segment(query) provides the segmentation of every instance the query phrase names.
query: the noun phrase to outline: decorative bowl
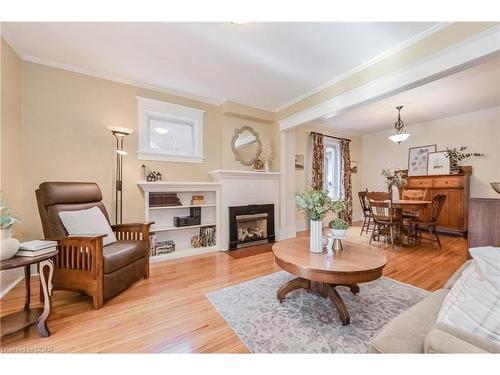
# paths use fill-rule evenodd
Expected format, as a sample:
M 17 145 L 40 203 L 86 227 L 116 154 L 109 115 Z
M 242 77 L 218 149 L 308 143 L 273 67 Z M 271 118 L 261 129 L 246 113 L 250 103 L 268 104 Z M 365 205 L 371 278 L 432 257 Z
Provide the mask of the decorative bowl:
M 500 182 L 491 182 L 490 184 L 495 191 L 500 194 Z

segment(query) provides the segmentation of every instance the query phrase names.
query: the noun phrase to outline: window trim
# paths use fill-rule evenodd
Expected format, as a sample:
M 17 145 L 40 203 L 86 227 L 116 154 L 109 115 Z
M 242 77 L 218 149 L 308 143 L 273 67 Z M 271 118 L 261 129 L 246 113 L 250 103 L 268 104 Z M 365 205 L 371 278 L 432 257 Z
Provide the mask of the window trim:
M 203 141 L 204 115 L 205 111 L 198 109 L 142 97 L 137 96 L 138 104 L 138 160 L 145 160 L 164 161 L 194 163 L 203 163 L 205 159 L 203 152 Z M 151 117 L 162 118 L 168 120 L 177 120 L 192 123 L 193 129 L 193 153 L 189 154 L 177 152 L 178 153 L 150 148 L 150 121 Z

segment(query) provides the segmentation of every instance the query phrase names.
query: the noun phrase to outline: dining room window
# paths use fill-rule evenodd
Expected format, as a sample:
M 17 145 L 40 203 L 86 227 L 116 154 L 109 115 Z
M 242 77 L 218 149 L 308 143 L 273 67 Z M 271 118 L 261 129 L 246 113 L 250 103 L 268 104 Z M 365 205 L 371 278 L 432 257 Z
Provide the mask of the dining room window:
M 340 142 L 332 139 L 326 139 L 324 142 L 324 187 L 329 193 L 330 197 L 334 200 L 338 200 L 342 198 L 343 194 L 341 180 L 342 173 L 341 172 L 342 167 L 340 149 Z

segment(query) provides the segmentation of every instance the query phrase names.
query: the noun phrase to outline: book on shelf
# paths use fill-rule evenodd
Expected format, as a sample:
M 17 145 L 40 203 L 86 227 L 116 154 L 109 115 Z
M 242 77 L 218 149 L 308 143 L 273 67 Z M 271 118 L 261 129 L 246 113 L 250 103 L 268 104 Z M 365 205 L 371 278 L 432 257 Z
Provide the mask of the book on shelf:
M 58 248 L 54 246 L 46 248 L 45 248 L 38 250 L 19 250 L 16 254 L 16 256 L 30 257 L 34 257 L 46 254 L 54 251 Z
M 49 248 L 55 248 L 57 245 L 57 241 L 41 240 L 34 240 L 32 241 L 24 242 L 20 244 L 20 250 L 32 251 L 36 251 Z

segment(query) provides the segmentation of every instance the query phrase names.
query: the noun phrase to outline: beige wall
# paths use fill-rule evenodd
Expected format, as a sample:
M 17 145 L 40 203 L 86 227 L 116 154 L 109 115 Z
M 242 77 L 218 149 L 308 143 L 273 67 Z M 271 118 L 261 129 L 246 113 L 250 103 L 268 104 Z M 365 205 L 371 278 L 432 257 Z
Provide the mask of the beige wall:
M 399 146 L 386 138 L 392 134 L 392 130 L 380 132 L 362 137 L 362 187 L 372 190 L 386 190 L 384 180 L 380 173 L 382 169 L 389 167 L 393 169 L 407 169 L 408 164 L 408 148 L 421 145 L 437 144 L 437 150 L 443 150 L 447 147 L 458 147 L 462 145 L 468 146 L 470 151 L 486 153 L 486 157 L 469 159 L 461 163 L 473 166 L 473 174 L 471 178 L 471 197 L 499 197 L 488 184 L 494 181 L 500 181 L 500 107 L 489 109 L 407 126 L 407 130 L 411 135 L 409 139 Z
M 319 91 L 280 111 L 277 117 L 280 120 L 302 111 L 348 91 L 402 68 L 462 41 L 498 24 L 497 22 L 456 22 L 407 47 L 396 53 L 382 60 Z
M 18 190 L 22 187 L 21 172 L 21 166 L 19 148 L 19 141 L 21 121 L 21 61 L 8 44 L 1 37 L 0 55 L 1 59 L 1 73 L 0 77 L 1 85 L 1 128 L 0 133 L 1 143 L 1 175 L 0 180 L 1 200 L 5 202 L 14 214 L 21 216 L 23 212 L 23 202 L 22 197 Z M 11 285 L 13 281 L 24 275 L 22 269 L 14 270 L 2 271 L 0 274 L 0 295 L 3 295 L 7 287 Z M 23 237 L 24 224 L 14 225 L 15 237 Z
M 333 129 L 329 129 L 322 127 L 311 125 L 313 126 L 305 126 L 295 129 L 295 154 L 304 156 L 305 161 L 307 161 L 307 142 L 311 131 L 316 131 L 326 135 L 347 138 L 351 139 L 350 147 L 351 161 L 358 161 L 358 173 L 352 175 L 353 207 L 353 219 L 359 219 L 362 214 L 357 196 L 357 192 L 361 189 L 361 178 L 360 171 L 362 171 L 361 158 L 361 138 L 350 134 Z M 295 173 L 295 188 L 296 192 L 303 192 L 307 184 L 307 166 L 302 170 L 293 170 L 292 173 Z M 296 224 L 297 230 L 303 230 L 307 225 L 307 219 L 303 212 L 297 210 L 296 217 Z M 330 216 L 326 219 L 330 220 Z
M 114 139 L 107 129 L 109 125 L 121 126 L 137 130 L 137 103 L 136 96 L 140 96 L 198 108 L 206 111 L 204 121 L 204 146 L 205 162 L 201 164 L 145 161 L 138 160 L 136 154 L 138 143 L 137 132 L 125 139 L 125 148 L 128 153 L 124 161 L 124 221 L 142 221 L 144 217 L 144 204 L 143 197 L 136 183 L 140 178 L 140 166 L 144 163 L 153 169 L 160 171 L 166 181 L 210 181 L 209 171 L 222 168 L 248 169 L 239 163 L 232 163 L 229 134 L 241 123 L 249 124 L 275 145 L 275 125 L 245 120 L 238 120 L 222 115 L 219 107 L 175 96 L 66 71 L 28 62 L 22 62 L 22 160 L 23 182 L 20 193 L 25 204 L 23 215 L 27 238 L 40 237 L 42 233 L 33 192 L 41 182 L 50 180 L 73 181 L 96 181 L 103 191 L 105 206 L 113 213 L 113 188 L 115 155 L 114 150 Z

